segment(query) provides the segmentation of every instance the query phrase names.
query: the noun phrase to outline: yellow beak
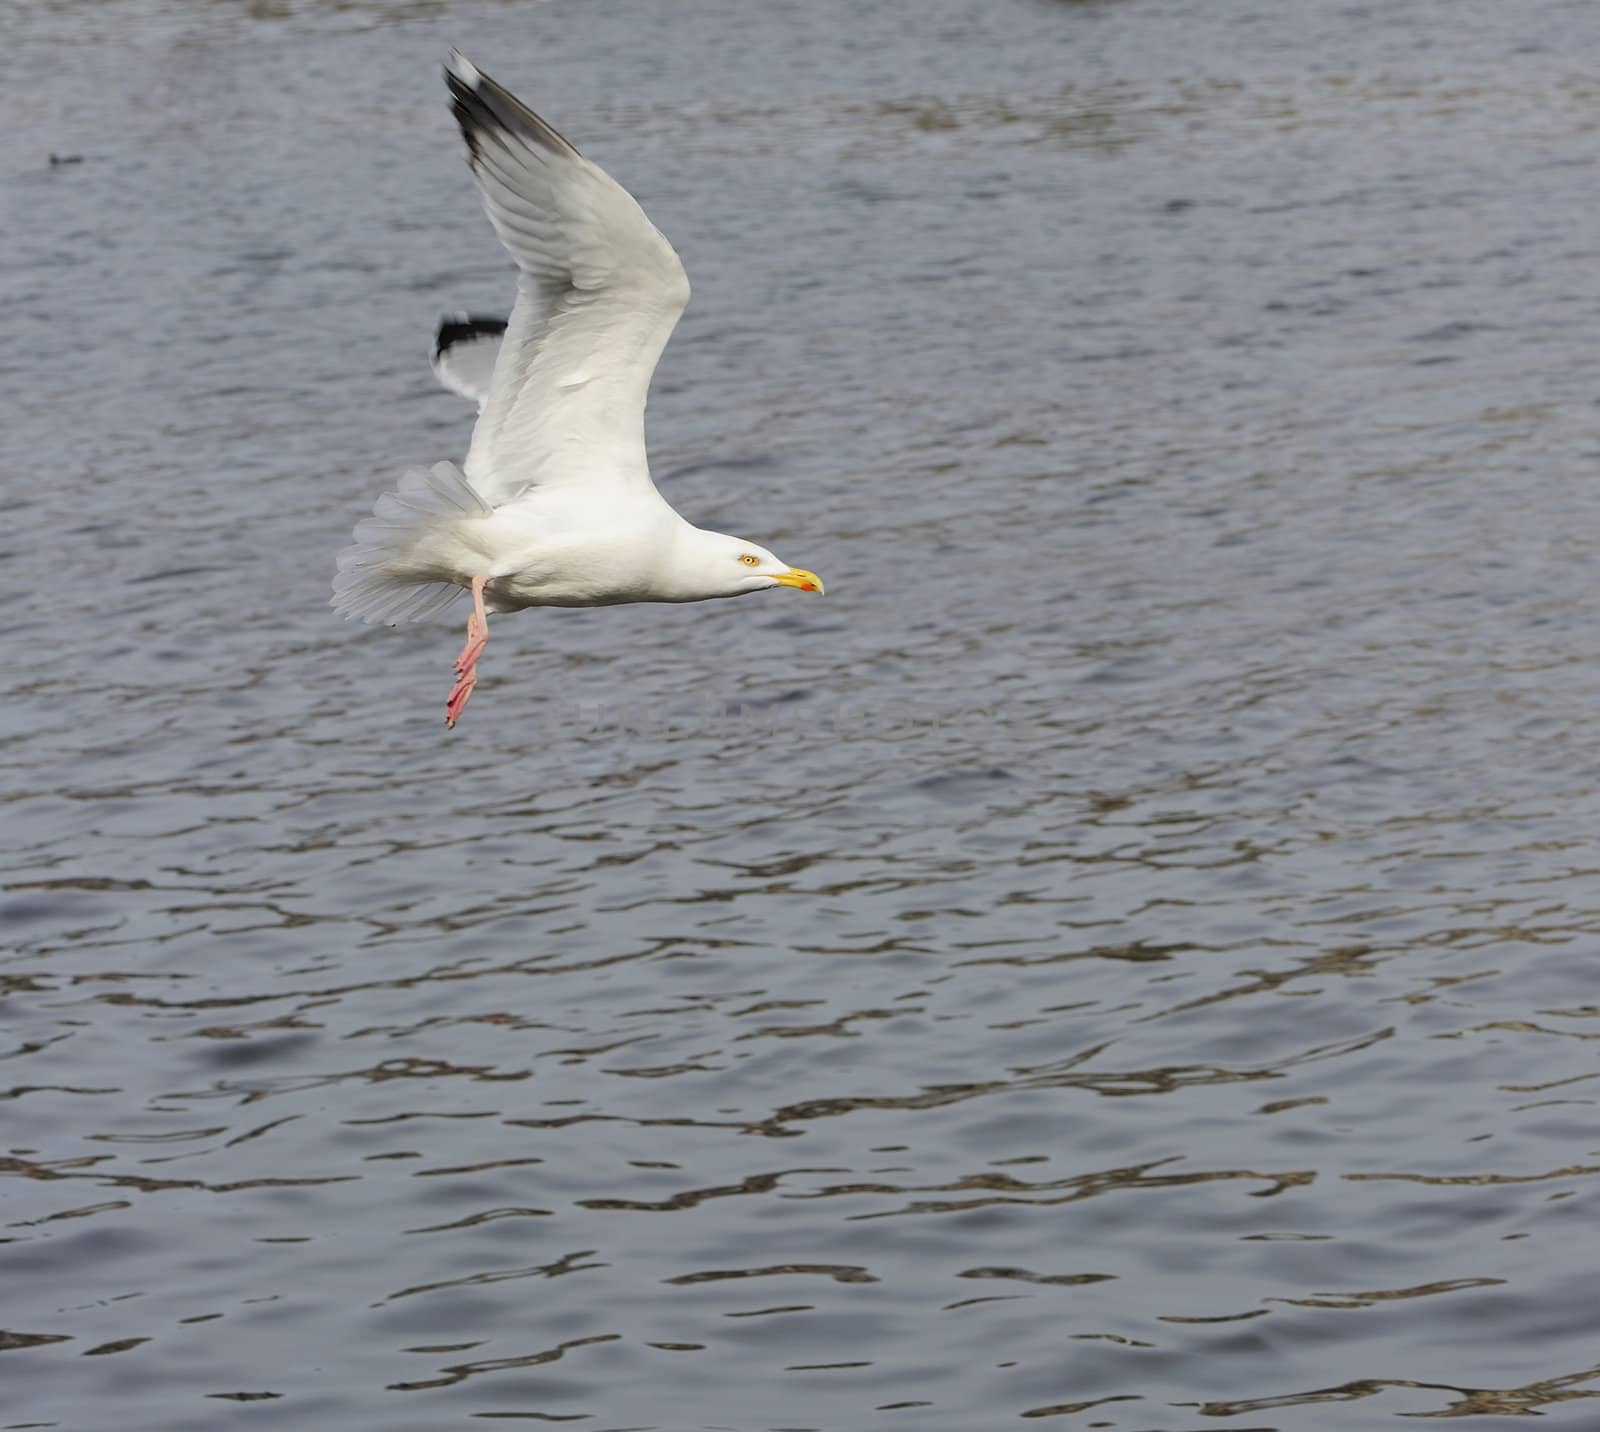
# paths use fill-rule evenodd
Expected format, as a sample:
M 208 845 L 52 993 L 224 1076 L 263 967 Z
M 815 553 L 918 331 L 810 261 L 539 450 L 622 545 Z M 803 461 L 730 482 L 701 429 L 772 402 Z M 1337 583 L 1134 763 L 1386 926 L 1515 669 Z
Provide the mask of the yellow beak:
M 823 594 L 825 589 L 821 579 L 811 572 L 804 569 L 790 569 L 775 575 L 775 580 L 781 585 L 795 588 L 799 590 Z

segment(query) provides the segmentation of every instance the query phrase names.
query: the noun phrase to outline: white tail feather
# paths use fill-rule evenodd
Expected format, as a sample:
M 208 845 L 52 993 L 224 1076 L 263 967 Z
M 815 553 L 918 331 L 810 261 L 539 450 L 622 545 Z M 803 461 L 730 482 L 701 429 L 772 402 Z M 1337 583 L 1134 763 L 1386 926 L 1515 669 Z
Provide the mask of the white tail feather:
M 440 462 L 427 469 L 408 469 L 395 491 L 380 496 L 372 514 L 354 528 L 354 543 L 339 554 L 331 604 L 347 617 L 390 624 L 422 620 L 437 614 L 464 591 L 443 556 L 454 544 L 449 539 L 461 522 L 488 517 L 492 511 L 454 463 Z

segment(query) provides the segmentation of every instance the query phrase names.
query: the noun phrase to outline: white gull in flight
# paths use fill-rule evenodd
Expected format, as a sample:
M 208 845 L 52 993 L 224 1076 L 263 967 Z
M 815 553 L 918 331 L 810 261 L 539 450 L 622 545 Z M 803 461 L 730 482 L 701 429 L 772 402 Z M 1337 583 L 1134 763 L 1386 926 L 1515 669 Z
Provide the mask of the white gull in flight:
M 783 586 L 821 593 L 823 582 L 750 541 L 692 526 L 661 497 L 649 475 L 643 427 L 646 394 L 655 365 L 689 297 L 689 285 L 676 253 L 629 194 L 534 113 L 455 51 L 445 76 L 488 218 L 519 268 L 516 300 L 483 389 L 494 320 L 436 345 L 435 368 L 445 385 L 479 401 L 480 411 L 465 461 L 409 470 L 355 530 L 355 542 L 339 555 L 332 605 L 351 617 L 390 623 L 433 616 L 466 588 L 474 604 L 446 708 L 446 724 L 454 727 L 477 682 L 477 664 L 488 637 L 487 615 L 534 606 L 594 606 L 638 602 L 694 602 Z

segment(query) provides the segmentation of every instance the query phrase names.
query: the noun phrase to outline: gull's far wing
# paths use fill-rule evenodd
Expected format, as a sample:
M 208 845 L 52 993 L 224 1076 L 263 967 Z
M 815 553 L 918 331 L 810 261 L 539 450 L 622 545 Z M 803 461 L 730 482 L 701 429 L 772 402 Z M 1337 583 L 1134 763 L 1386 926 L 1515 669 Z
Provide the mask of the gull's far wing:
M 436 332 L 432 358 L 433 372 L 444 387 L 474 402 L 481 413 L 490 392 L 493 370 L 507 324 L 504 319 L 461 313 L 441 321 Z
M 650 488 L 642 416 L 654 367 L 689 297 L 689 285 L 676 253 L 627 192 L 512 95 L 454 51 L 445 75 L 488 217 L 520 269 L 516 302 L 494 367 L 491 387 L 474 432 L 464 470 L 475 489 L 496 506 L 533 486 L 606 483 Z

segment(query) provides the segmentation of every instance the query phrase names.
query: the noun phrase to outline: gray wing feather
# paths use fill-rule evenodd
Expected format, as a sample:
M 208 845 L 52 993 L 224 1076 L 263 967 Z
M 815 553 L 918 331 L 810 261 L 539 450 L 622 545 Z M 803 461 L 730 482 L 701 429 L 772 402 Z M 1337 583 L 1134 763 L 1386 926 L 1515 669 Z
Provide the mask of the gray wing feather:
M 517 296 L 466 461 L 467 476 L 495 506 L 534 486 L 602 482 L 651 486 L 644 449 L 643 412 L 654 367 L 689 297 L 689 284 L 676 254 L 631 196 L 537 115 L 458 54 L 453 53 L 446 73 L 454 109 L 488 216 L 520 270 Z

